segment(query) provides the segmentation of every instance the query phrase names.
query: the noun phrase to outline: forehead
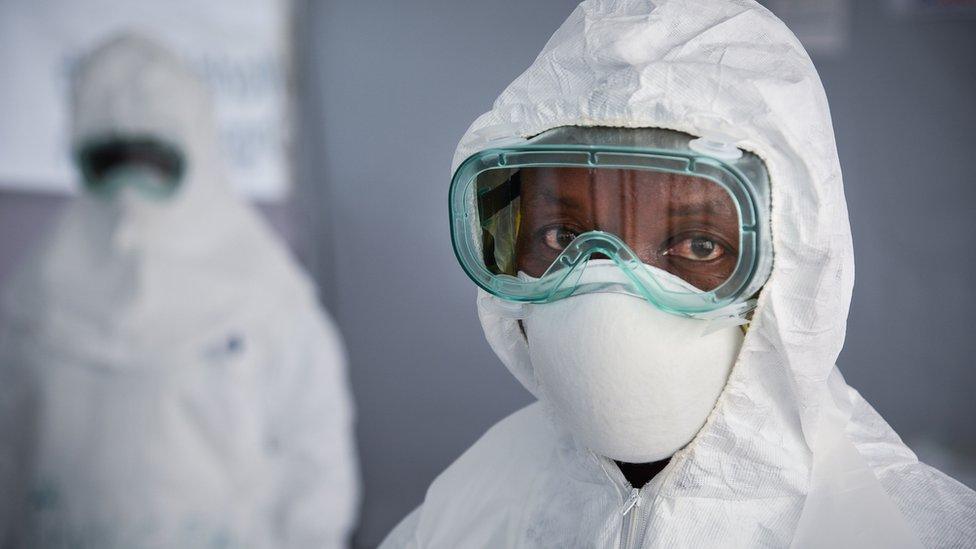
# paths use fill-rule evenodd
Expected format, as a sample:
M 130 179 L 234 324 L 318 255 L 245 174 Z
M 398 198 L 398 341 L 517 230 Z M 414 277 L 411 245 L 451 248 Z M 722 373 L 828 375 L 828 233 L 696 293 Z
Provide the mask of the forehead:
M 644 169 L 584 168 L 578 167 L 541 167 L 522 169 L 522 191 L 527 201 L 572 198 L 574 203 L 585 204 L 592 200 L 610 195 L 623 199 L 642 201 L 693 203 L 707 201 L 734 212 L 731 196 L 720 184 L 702 177 Z

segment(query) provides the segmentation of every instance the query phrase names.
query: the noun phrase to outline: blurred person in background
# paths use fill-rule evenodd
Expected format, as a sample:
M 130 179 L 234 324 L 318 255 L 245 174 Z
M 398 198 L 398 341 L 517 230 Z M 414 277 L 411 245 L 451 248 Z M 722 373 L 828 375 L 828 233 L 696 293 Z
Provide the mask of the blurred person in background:
M 843 344 L 854 275 L 851 233 L 827 100 L 815 69 L 800 43 L 774 15 L 751 0 L 645 1 L 590 0 L 580 5 L 528 69 L 472 124 L 456 150 L 450 196 L 452 239 L 460 265 L 479 287 L 478 312 L 489 344 L 511 373 L 540 400 L 495 425 L 431 484 L 423 503 L 388 536 L 384 547 L 958 547 L 976 545 L 976 493 L 919 460 L 860 394 L 847 385 L 834 363 Z
M 353 410 L 347 384 L 342 340 L 329 317 L 319 308 L 314 286 L 256 214 L 232 193 L 220 171 L 211 103 L 203 85 L 176 57 L 152 41 L 130 33 L 96 48 L 81 64 L 73 83 L 73 145 L 85 188 L 5 291 L 0 347 L 0 547 L 343 547 L 354 523 L 358 497 L 358 473 L 352 432 Z

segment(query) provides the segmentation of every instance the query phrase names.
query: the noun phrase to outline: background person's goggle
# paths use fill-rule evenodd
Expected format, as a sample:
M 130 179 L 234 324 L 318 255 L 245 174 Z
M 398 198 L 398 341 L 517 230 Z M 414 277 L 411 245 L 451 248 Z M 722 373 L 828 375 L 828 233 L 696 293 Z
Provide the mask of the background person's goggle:
M 736 304 L 734 315 L 751 308 L 750 299 L 764 283 L 771 269 L 772 253 L 768 227 L 768 174 L 759 157 L 733 149 L 734 154 L 710 154 L 708 147 L 696 146 L 694 136 L 669 130 L 565 127 L 553 129 L 525 142 L 481 151 L 463 162 L 454 175 L 449 196 L 453 246 L 463 269 L 477 284 L 495 296 L 511 301 L 543 303 L 586 292 L 617 291 L 643 297 L 664 311 L 701 317 Z
M 183 156 L 178 148 L 164 141 L 149 137 L 111 137 L 91 141 L 82 145 L 76 152 L 76 161 L 82 174 L 85 187 L 96 195 L 111 196 L 120 188 L 127 185 L 135 187 L 147 196 L 157 199 L 165 199 L 173 195 L 181 184 L 185 170 L 185 164 Z

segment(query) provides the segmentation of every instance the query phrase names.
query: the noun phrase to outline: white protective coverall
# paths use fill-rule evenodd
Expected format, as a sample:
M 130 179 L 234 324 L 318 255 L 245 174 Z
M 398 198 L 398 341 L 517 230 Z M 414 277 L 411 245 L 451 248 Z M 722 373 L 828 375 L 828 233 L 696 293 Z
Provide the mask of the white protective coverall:
M 358 476 L 352 431 L 353 411 L 346 378 L 344 346 L 331 320 L 318 308 L 314 286 L 255 213 L 234 195 L 220 174 L 211 106 L 201 82 L 169 53 L 147 39 L 127 35 L 102 46 L 81 64 L 73 89 L 73 143 L 103 135 L 155 136 L 176 144 L 187 157 L 184 183 L 170 201 L 153 203 L 123 195 L 110 200 L 86 195 L 69 204 L 52 232 L 6 288 L 0 354 L 0 539 L 15 547 L 344 547 L 357 508 Z
M 827 101 L 816 70 L 795 36 L 771 13 L 751 0 L 596 0 L 583 2 L 549 41 L 534 63 L 501 94 L 490 111 L 477 119 L 460 142 L 453 165 L 509 136 L 526 137 L 566 125 L 667 128 L 702 136 L 718 118 L 725 125 L 721 129 L 766 161 L 771 180 L 774 270 L 759 298 L 758 308 L 726 386 L 704 427 L 646 487 L 634 492 L 614 463 L 581 447 L 548 413 L 521 331 L 484 291 L 478 296 L 479 314 L 489 343 L 505 365 L 540 401 L 499 422 L 431 484 L 423 503 L 390 534 L 383 547 L 465 548 L 479 547 L 960 547 L 976 545 L 976 496 L 970 489 L 919 461 L 871 406 L 845 382 L 834 364 L 843 343 L 854 275 L 851 233 Z

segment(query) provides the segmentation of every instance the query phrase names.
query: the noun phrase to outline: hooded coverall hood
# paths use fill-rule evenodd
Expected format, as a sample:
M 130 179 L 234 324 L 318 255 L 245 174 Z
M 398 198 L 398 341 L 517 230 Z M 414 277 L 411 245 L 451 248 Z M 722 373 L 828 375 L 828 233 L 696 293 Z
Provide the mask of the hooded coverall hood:
M 919 462 L 870 406 L 845 383 L 834 363 L 843 345 L 854 276 L 851 232 L 827 99 L 814 66 L 795 36 L 770 12 L 751 0 L 594 0 L 583 2 L 549 40 L 541 54 L 470 127 L 458 146 L 452 168 L 474 153 L 512 138 L 526 138 L 559 126 L 654 127 L 702 135 L 720 131 L 765 160 L 771 180 L 774 266 L 727 384 L 703 429 L 646 488 L 632 491 L 613 463 L 584 449 L 560 424 L 549 425 L 524 337 L 516 321 L 499 310 L 494 297 L 479 291 L 478 310 L 489 344 L 515 377 L 542 401 L 502 421 L 433 483 L 422 506 L 391 535 L 388 546 L 542 546 L 813 547 L 902 547 L 963 545 L 976 535 L 974 492 Z
M 107 41 L 80 61 L 72 81 L 71 147 L 108 138 L 157 138 L 177 148 L 184 157 L 185 171 L 174 197 L 159 202 L 132 196 L 96 196 L 86 192 L 71 203 L 24 267 L 19 270 L 4 298 L 8 315 L 24 318 L 55 339 L 104 355 L 124 342 L 149 338 L 159 343 L 177 343 L 200 328 L 183 320 L 213 311 L 241 308 L 271 308 L 286 300 L 295 302 L 314 298 L 314 288 L 271 234 L 262 220 L 236 196 L 223 176 L 211 100 L 200 79 L 169 51 L 141 35 L 129 34 Z M 164 328 L 159 319 L 168 319 Z
M 221 173 L 211 105 L 202 82 L 168 50 L 144 37 L 126 34 L 97 48 L 82 60 L 73 79 L 73 144 L 108 138 L 151 137 L 177 147 L 185 157 L 184 179 L 172 197 L 162 202 L 85 194 L 68 204 L 53 228 L 5 289 L 0 334 L 0 547 L 341 547 L 353 524 L 357 498 L 357 470 L 352 439 L 352 414 L 342 342 L 330 319 L 318 307 L 314 286 L 258 216 L 230 190 Z

